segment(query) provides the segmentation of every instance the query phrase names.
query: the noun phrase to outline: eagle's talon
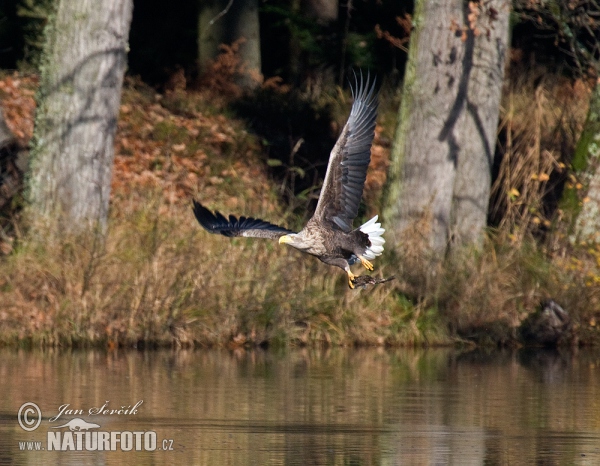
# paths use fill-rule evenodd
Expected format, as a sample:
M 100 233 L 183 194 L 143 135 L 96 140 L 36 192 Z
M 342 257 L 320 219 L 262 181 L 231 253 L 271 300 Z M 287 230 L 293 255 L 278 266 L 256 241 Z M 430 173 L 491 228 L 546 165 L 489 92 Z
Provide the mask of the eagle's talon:
M 356 276 L 350 271 L 348 271 L 348 284 L 350 289 L 354 289 L 355 287 L 354 283 Z
M 366 259 L 361 256 L 358 256 L 361 263 L 367 270 L 372 271 L 374 270 L 374 267 L 372 263 Z

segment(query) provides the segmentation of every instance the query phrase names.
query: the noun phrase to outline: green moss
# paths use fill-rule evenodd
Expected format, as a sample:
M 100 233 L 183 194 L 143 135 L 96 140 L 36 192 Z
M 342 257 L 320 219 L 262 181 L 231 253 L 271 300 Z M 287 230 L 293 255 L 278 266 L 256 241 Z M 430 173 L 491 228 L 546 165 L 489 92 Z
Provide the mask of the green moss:
M 391 154 L 386 184 L 384 189 L 382 218 L 395 222 L 399 215 L 398 199 L 401 199 L 401 178 L 405 147 L 410 136 L 409 132 L 411 120 L 410 116 L 413 111 L 415 93 L 412 89 L 419 84 L 419 77 L 417 73 L 417 61 L 418 45 L 424 19 L 425 1 L 421 0 L 416 2 L 412 18 L 414 28 L 411 34 L 411 44 L 409 51 L 403 83 L 402 98 L 398 114 L 397 127 Z
M 586 192 L 589 185 L 589 177 L 593 175 L 600 161 L 600 85 L 596 85 L 591 97 L 589 109 L 585 124 L 575 150 L 571 164 L 572 169 L 577 181 L 582 183 L 583 188 L 579 189 L 575 186 L 567 186 L 564 191 L 561 200 L 561 207 L 569 217 L 572 224 L 581 212 L 581 192 Z

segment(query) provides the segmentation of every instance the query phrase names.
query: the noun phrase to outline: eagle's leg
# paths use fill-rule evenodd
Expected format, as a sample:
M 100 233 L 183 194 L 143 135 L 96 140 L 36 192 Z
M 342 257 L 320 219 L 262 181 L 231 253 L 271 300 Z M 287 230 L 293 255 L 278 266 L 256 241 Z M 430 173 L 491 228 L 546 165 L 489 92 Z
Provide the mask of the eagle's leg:
M 372 263 L 363 257 L 359 255 L 358 257 L 360 261 L 365 268 L 370 271 L 374 271 L 374 267 Z
M 336 256 L 322 256 L 318 258 L 323 262 L 324 262 L 330 265 L 338 267 L 342 269 L 347 273 L 348 279 L 348 284 L 351 289 L 355 289 L 354 281 L 357 277 L 350 271 L 350 265 L 348 261 L 342 257 Z

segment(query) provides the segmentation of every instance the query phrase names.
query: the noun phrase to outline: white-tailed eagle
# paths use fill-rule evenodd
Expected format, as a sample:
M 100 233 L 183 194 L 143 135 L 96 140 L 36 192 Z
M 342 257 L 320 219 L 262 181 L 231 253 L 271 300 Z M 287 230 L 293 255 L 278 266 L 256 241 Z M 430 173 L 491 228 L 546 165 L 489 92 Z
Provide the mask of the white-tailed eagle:
M 285 244 L 317 257 L 325 263 L 342 268 L 347 273 L 350 289 L 355 287 L 357 277 L 350 271 L 350 266 L 359 260 L 367 270 L 373 270 L 372 260 L 382 253 L 385 241 L 382 235 L 385 231 L 377 221 L 377 215 L 356 229 L 352 227 L 353 221 L 357 215 L 370 159 L 377 112 L 377 95 L 374 82 L 369 83 L 369 76 L 365 81 L 361 73 L 360 80 L 356 79 L 352 91 L 354 100 L 349 118 L 331 152 L 326 174 L 315 213 L 302 230 L 297 233 L 259 219 L 231 216 L 227 218 L 218 212 L 212 212 L 194 200 L 193 209 L 198 222 L 208 231 L 230 237 L 238 236 L 277 239 L 280 244 Z

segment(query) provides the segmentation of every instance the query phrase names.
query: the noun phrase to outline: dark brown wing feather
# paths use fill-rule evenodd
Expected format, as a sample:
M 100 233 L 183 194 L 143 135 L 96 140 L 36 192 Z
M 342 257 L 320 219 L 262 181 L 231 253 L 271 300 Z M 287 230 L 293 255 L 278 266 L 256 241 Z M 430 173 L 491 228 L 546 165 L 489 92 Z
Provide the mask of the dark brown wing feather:
M 357 214 L 371 155 L 370 151 L 374 133 L 377 110 L 377 94 L 375 90 L 375 81 L 370 85 L 368 75 L 365 81 L 361 73 L 360 81 L 355 77 L 355 85 L 352 89 L 354 100 L 349 118 L 340 135 L 331 153 L 325 178 L 315 213 L 311 221 L 333 224 L 343 231 L 351 231 L 353 221 Z
M 212 212 L 194 200 L 193 205 L 194 214 L 201 226 L 211 233 L 217 234 L 221 234 L 228 237 L 233 237 L 237 236 L 276 239 L 286 234 L 294 232 L 259 219 L 249 218 L 241 216 L 239 219 L 232 215 L 227 218 L 217 211 Z

